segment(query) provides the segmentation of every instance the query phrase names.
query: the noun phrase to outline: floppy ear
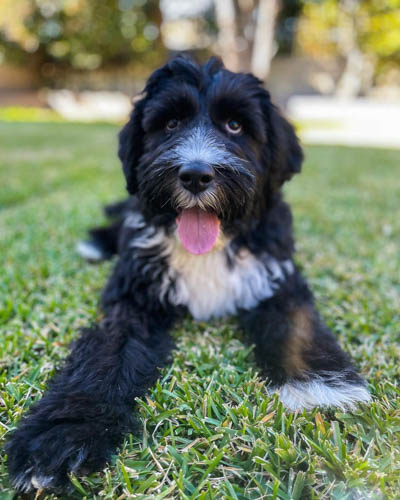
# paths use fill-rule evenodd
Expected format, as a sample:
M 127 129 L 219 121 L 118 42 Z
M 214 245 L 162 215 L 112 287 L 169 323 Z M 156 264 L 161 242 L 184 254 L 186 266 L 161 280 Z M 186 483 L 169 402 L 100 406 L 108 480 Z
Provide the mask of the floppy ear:
M 140 158 L 143 152 L 143 140 L 144 132 L 142 126 L 143 111 L 146 98 L 145 97 L 137 101 L 131 114 L 128 122 L 122 129 L 119 134 L 119 142 L 118 155 L 122 163 L 123 170 L 126 180 L 126 186 L 129 193 L 134 195 L 137 191 L 136 170 Z
M 300 172 L 303 159 L 303 152 L 293 126 L 283 117 L 277 107 L 271 103 L 270 97 L 268 92 L 263 90 L 262 104 L 264 117 L 266 124 L 266 143 L 265 150 L 266 160 L 269 166 L 269 185 L 274 188 L 280 187 L 283 183 L 291 178 L 295 174 Z
M 122 163 L 123 170 L 126 180 L 126 185 L 127 189 L 130 194 L 135 194 L 138 188 L 136 174 L 136 170 L 144 149 L 144 131 L 142 125 L 145 105 L 155 91 L 159 88 L 161 80 L 170 75 L 168 64 L 153 72 L 149 78 L 142 93 L 143 97 L 139 98 L 135 103 L 128 122 L 122 129 L 119 134 L 119 142 L 118 155 Z
M 138 188 L 136 176 L 136 170 L 144 149 L 144 132 L 142 124 L 145 106 L 152 97 L 162 86 L 165 79 L 170 78 L 173 74 L 178 76 L 184 73 L 186 82 L 191 77 L 195 81 L 198 76 L 198 66 L 189 58 L 185 56 L 179 55 L 171 59 L 167 64 L 153 72 L 148 79 L 143 93 L 143 97 L 137 101 L 131 114 L 128 122 L 119 133 L 119 143 L 118 154 L 123 166 L 123 171 L 126 178 L 127 185 L 127 189 L 130 194 L 135 194 Z
M 126 180 L 126 185 L 127 189 L 130 194 L 135 194 L 138 188 L 136 176 L 136 170 L 144 149 L 144 130 L 142 125 L 145 105 L 159 87 L 161 80 L 170 75 L 170 71 L 167 64 L 165 66 L 157 70 L 150 76 L 142 93 L 143 97 L 139 98 L 135 103 L 128 122 L 122 129 L 119 134 L 119 142 L 118 155 L 122 163 L 124 173 Z

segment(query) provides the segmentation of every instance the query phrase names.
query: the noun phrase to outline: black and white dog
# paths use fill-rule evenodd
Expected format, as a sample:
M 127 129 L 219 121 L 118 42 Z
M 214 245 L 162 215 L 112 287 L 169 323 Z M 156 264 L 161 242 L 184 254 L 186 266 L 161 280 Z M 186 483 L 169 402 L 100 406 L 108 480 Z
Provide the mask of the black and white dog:
M 294 248 L 291 211 L 282 198 L 281 185 L 300 171 L 303 155 L 292 126 L 282 117 L 258 79 L 249 74 L 236 74 L 224 69 L 220 61 L 213 58 L 203 66 L 183 57 L 177 57 L 150 76 L 141 99 L 136 103 L 128 124 L 121 130 L 119 152 L 131 198 L 108 209 L 116 220 L 112 225 L 92 231 L 92 241 L 80 247 L 89 257 L 104 258 L 118 252 L 118 260 L 102 296 L 103 321 L 85 330 L 74 346 L 63 368 L 53 380 L 43 398 L 33 406 L 11 438 L 7 446 L 9 469 L 13 484 L 21 491 L 44 488 L 58 489 L 68 483 L 68 472 L 85 474 L 102 468 L 120 443 L 124 434 L 136 427 L 132 407 L 135 397 L 144 395 L 175 347 L 168 331 L 187 312 L 199 320 L 236 314 L 250 342 L 256 344 L 255 355 L 261 370 L 289 410 L 309 409 L 315 406 L 349 408 L 371 399 L 364 382 L 315 310 L 312 294 L 293 262 Z

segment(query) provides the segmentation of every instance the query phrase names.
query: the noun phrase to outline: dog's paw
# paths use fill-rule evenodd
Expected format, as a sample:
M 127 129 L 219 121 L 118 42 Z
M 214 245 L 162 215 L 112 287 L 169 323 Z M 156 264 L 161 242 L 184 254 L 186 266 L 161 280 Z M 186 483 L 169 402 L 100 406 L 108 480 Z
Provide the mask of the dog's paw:
M 46 489 L 51 489 L 56 492 L 62 490 L 64 486 L 55 480 L 54 476 L 37 476 L 33 474 L 32 468 L 28 468 L 25 472 L 22 472 L 13 477 L 11 481 L 14 488 L 20 492 L 24 493 L 28 493 L 35 489 L 39 490 Z
M 293 380 L 289 381 L 279 389 L 280 398 L 285 407 L 293 411 L 305 409 L 309 410 L 315 407 L 329 407 L 338 408 L 343 411 L 356 409 L 358 403 L 366 403 L 370 401 L 371 397 L 364 383 L 360 378 L 357 382 L 348 382 L 339 375 L 335 374 L 328 377 L 319 377 L 315 376 L 309 380 L 302 381 L 298 380 Z
M 21 427 L 13 434 L 6 447 L 8 458 L 8 467 L 11 483 L 17 490 L 26 493 L 36 489 L 47 489 L 58 492 L 68 489 L 71 485 L 69 478 L 69 473 L 73 472 L 79 475 L 99 470 L 104 466 L 112 451 L 106 437 L 99 435 L 94 435 L 93 429 L 89 423 L 58 423 L 31 421 L 27 419 Z

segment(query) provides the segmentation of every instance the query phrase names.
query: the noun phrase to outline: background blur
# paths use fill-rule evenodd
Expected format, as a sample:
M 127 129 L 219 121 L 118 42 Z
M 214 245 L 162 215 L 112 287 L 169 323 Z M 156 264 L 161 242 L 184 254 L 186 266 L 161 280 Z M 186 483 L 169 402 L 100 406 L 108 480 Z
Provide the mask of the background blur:
M 132 97 L 141 90 L 149 73 L 176 52 L 191 52 L 201 61 L 213 54 L 220 55 L 229 69 L 236 71 L 251 71 L 265 81 L 275 100 L 299 126 L 304 142 L 335 143 L 400 147 L 400 0 L 67 0 L 0 0 L 0 119 L 21 121 L 57 119 L 123 121 L 129 111 Z
M 0 0 L 0 500 L 21 499 L 10 487 L 3 444 L 29 405 L 40 396 L 79 330 L 99 319 L 98 294 L 114 263 L 91 266 L 76 256 L 75 243 L 87 237 L 85 229 L 102 224 L 101 206 L 127 196 L 117 153 L 117 132 L 130 109 L 132 97 L 141 90 L 149 73 L 178 51 L 193 52 L 200 61 L 218 53 L 231 70 L 252 71 L 265 81 L 275 100 L 294 121 L 304 143 L 323 143 L 305 146 L 306 163 L 302 174 L 284 188 L 295 215 L 296 261 L 308 278 L 326 321 L 368 381 L 375 401 L 354 413 L 323 411 L 287 415 L 267 393 L 253 365 L 253 356 L 233 321 L 206 324 L 184 321 L 175 334 L 180 353 L 147 398 L 138 401 L 139 418 L 146 432 L 127 438 L 116 461 L 103 472 L 73 481 L 75 490 L 70 499 L 162 498 L 243 499 L 400 500 L 400 303 L 399 256 L 400 228 L 400 0 Z M 41 500 L 54 500 L 56 496 L 40 494 Z

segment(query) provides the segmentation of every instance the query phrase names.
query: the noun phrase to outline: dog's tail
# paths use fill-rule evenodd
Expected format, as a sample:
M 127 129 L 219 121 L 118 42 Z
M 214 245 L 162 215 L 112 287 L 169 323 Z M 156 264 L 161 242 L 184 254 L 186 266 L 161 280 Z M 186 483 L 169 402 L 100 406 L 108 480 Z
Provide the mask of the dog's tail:
M 88 231 L 89 235 L 89 240 L 77 242 L 77 252 L 85 259 L 92 262 L 98 262 L 109 259 L 114 255 L 118 253 L 118 246 L 120 231 L 126 213 L 129 209 L 131 204 L 131 199 L 117 202 L 104 207 L 104 214 L 113 221 L 108 225 L 93 228 Z

